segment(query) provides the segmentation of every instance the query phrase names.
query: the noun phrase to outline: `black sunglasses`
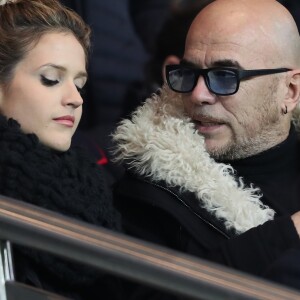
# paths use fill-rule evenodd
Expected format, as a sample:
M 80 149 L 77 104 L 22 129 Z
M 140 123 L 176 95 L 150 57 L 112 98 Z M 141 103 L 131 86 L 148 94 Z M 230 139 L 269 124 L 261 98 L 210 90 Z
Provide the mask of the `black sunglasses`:
M 220 67 L 204 69 L 181 65 L 166 65 L 166 77 L 168 85 L 173 91 L 181 93 L 190 93 L 196 86 L 200 75 L 203 76 L 207 87 L 209 91 L 217 95 L 225 96 L 234 94 L 239 90 L 240 80 L 252 77 L 285 72 L 292 70 L 287 68 L 268 69 L 248 70 L 243 70 L 226 67 Z

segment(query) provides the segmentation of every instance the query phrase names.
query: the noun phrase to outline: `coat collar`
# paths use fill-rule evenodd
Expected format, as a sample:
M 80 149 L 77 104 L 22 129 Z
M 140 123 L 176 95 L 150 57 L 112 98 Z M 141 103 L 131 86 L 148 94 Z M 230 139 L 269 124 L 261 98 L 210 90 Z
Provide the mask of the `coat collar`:
M 205 150 L 203 137 L 196 133 L 190 120 L 185 114 L 181 99 L 178 95 L 163 88 L 160 95 L 155 94 L 134 112 L 131 120 L 127 119 L 122 121 L 115 131 L 113 138 L 117 145 L 115 150 L 116 160 L 125 162 L 134 172 L 155 182 L 164 181 L 169 187 L 180 187 L 181 190 L 193 193 L 199 201 L 199 205 L 218 219 L 223 220 L 227 230 L 233 230 L 238 234 L 248 230 L 274 218 L 275 212 L 260 201 L 261 195 L 260 190 L 251 186 L 246 186 L 241 178 L 235 178 L 233 168 L 229 165 L 215 162 Z

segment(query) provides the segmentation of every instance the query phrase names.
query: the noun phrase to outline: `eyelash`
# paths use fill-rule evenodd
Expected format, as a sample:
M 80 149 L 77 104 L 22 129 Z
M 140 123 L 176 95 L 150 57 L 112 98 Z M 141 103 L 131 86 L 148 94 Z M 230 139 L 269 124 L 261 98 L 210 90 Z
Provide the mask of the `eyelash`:
M 51 80 L 42 75 L 41 76 L 41 81 L 43 85 L 50 87 L 55 85 L 59 83 L 59 81 L 57 80 Z
M 51 87 L 59 83 L 59 80 L 51 80 L 42 75 L 41 76 L 41 80 L 42 84 L 48 87 Z M 85 92 L 84 88 L 79 88 L 81 87 L 76 86 L 77 91 L 82 95 L 86 94 L 85 93 Z

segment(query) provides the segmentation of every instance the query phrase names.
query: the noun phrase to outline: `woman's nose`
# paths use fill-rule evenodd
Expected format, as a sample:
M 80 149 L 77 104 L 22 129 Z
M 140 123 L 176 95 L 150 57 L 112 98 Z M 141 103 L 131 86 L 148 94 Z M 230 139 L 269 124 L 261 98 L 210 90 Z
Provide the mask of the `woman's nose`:
M 68 87 L 63 98 L 63 104 L 66 105 L 70 105 L 76 108 L 82 105 L 83 104 L 83 100 L 79 90 L 78 89 L 74 83 L 69 85 L 68 86 Z

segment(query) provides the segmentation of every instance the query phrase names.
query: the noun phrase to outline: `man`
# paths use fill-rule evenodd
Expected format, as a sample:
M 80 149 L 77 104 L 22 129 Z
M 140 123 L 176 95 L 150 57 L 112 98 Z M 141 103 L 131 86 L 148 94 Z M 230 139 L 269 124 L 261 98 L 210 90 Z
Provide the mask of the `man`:
M 299 117 L 300 77 L 300 46 L 299 35 L 295 22 L 287 10 L 275 0 L 216 0 L 201 11 L 192 24 L 187 37 L 184 57 L 180 64 L 166 67 L 167 86 L 163 87 L 161 96 L 155 95 L 136 111 L 131 120 L 124 120 L 113 135 L 117 145 L 116 156 L 126 164 L 128 170 L 125 176 L 115 187 L 116 205 L 122 213 L 124 229 L 129 234 L 260 276 L 286 252 L 299 247 L 300 219 L 300 145 L 297 139 L 297 121 Z

